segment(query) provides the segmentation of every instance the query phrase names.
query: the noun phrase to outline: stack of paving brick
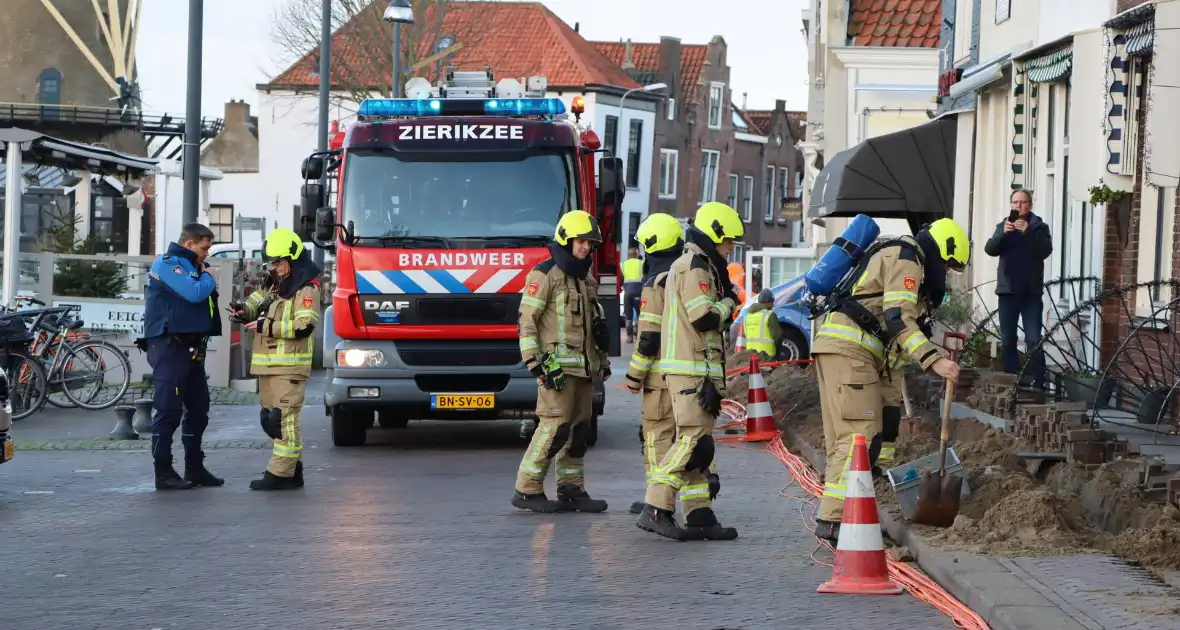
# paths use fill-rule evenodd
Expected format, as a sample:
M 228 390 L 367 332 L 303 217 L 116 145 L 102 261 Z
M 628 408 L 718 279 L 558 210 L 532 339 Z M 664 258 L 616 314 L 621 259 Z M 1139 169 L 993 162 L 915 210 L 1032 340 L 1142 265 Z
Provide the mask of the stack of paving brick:
M 1032 445 L 1039 451 L 1065 453 L 1068 461 L 1086 466 L 1098 466 L 1128 452 L 1128 443 L 1107 432 L 1093 429 L 1086 411 L 1086 403 L 1061 402 L 1049 404 L 1022 404 L 1017 407 L 1017 412 L 1007 430 L 1014 436 Z
M 1166 499 L 1169 504 L 1180 507 L 1180 473 L 1167 481 L 1167 497 Z
M 1016 387 L 1017 375 L 989 371 L 979 376 L 971 393 L 965 401 L 968 406 L 978 411 L 999 417 L 1007 416 L 1006 410 L 1013 396 L 1013 391 Z
M 1143 467 L 1139 474 L 1139 483 L 1144 489 L 1145 498 L 1155 501 L 1177 504 L 1180 493 L 1180 465 L 1168 465 L 1156 460 L 1144 460 Z

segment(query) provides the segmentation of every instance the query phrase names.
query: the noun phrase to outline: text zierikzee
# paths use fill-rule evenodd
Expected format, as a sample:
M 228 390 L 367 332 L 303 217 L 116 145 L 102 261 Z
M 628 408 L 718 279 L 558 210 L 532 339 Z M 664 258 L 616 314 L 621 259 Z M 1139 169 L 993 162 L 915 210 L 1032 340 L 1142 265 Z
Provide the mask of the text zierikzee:
M 482 140 L 486 139 L 503 140 L 523 140 L 523 125 L 457 124 L 439 124 L 437 125 L 426 125 L 404 126 L 399 129 L 398 140 Z

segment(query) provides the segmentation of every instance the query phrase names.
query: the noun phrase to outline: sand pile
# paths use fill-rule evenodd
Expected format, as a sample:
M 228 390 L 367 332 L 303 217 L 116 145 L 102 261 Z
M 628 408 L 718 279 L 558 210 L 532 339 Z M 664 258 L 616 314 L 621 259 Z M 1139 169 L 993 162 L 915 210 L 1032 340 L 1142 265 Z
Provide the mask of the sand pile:
M 750 356 L 754 354 L 754 352 L 746 350 L 739 353 L 729 355 L 726 362 L 726 371 L 749 366 Z

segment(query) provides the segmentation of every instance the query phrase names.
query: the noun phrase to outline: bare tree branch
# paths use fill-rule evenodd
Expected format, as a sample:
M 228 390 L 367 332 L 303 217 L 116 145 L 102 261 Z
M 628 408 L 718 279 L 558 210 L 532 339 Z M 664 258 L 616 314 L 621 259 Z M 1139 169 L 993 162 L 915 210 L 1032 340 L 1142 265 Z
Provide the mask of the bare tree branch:
M 400 66 L 403 84 L 411 76 L 421 76 L 437 84 L 436 63 L 412 71 L 414 65 L 438 52 L 437 46 L 441 38 L 448 37 L 453 44 L 463 44 L 462 49 L 437 64 L 442 70 L 449 64 L 461 69 L 482 69 L 487 66 L 495 66 L 500 59 L 477 58 L 473 52 L 481 38 L 496 37 L 495 31 L 509 27 L 495 14 L 504 6 L 489 0 L 412 0 L 415 23 L 402 26 Z M 372 97 L 392 94 L 390 79 L 392 63 L 392 25 L 381 19 L 386 3 L 382 0 L 332 0 L 333 47 L 331 51 L 332 92 L 348 94 L 342 98 L 355 104 Z M 273 13 L 271 35 L 280 52 L 276 62 L 280 67 L 292 67 L 310 55 L 308 71 L 318 72 L 321 28 L 321 0 L 285 0 Z M 496 46 L 497 50 L 509 50 L 509 46 Z

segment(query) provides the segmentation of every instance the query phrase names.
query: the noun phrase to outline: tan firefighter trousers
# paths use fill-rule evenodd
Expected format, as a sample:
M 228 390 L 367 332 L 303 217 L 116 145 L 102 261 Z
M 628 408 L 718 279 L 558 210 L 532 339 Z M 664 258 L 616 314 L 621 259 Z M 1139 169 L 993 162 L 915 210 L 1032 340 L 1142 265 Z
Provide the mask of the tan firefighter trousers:
M 842 355 L 824 353 L 814 356 L 821 397 L 825 450 L 827 455 L 823 494 L 817 518 L 835 523 L 841 520 L 846 481 L 855 434 L 865 435 L 866 443 L 882 430 L 882 397 L 877 369 L 872 362 L 849 358 Z
M 706 473 L 698 469 L 687 470 L 699 440 L 704 437 L 711 437 L 716 418 L 709 415 L 700 407 L 695 393 L 702 378 L 667 374 L 666 379 L 675 425 L 675 436 L 670 448 L 651 472 L 645 499 L 645 503 L 661 509 L 673 511 L 678 498 L 686 515 L 697 509 L 711 507 Z
M 273 444 L 272 455 L 267 468 L 270 473 L 279 477 L 289 478 L 294 476 L 297 463 L 300 459 L 303 446 L 299 416 L 305 397 L 307 378 L 299 375 L 259 375 L 259 388 L 261 404 L 265 408 L 278 408 L 281 412 L 281 427 L 282 439 L 274 439 Z
M 676 425 L 672 410 L 672 400 L 668 389 L 652 389 L 644 388 L 642 403 L 642 420 L 641 427 L 643 438 L 643 444 L 645 483 L 650 484 L 652 471 L 656 469 L 671 447 L 676 435 Z M 711 474 L 717 474 L 716 459 L 708 467 Z
M 571 485 L 583 490 L 585 485 L 583 458 L 587 449 L 586 436 L 593 409 L 593 387 L 591 379 L 566 375 L 563 389 L 559 392 L 539 385 L 537 409 L 538 425 L 520 465 L 516 482 L 516 490 L 524 494 L 535 494 L 543 492 L 543 484 L 551 462 L 555 460 L 555 472 L 558 486 Z

